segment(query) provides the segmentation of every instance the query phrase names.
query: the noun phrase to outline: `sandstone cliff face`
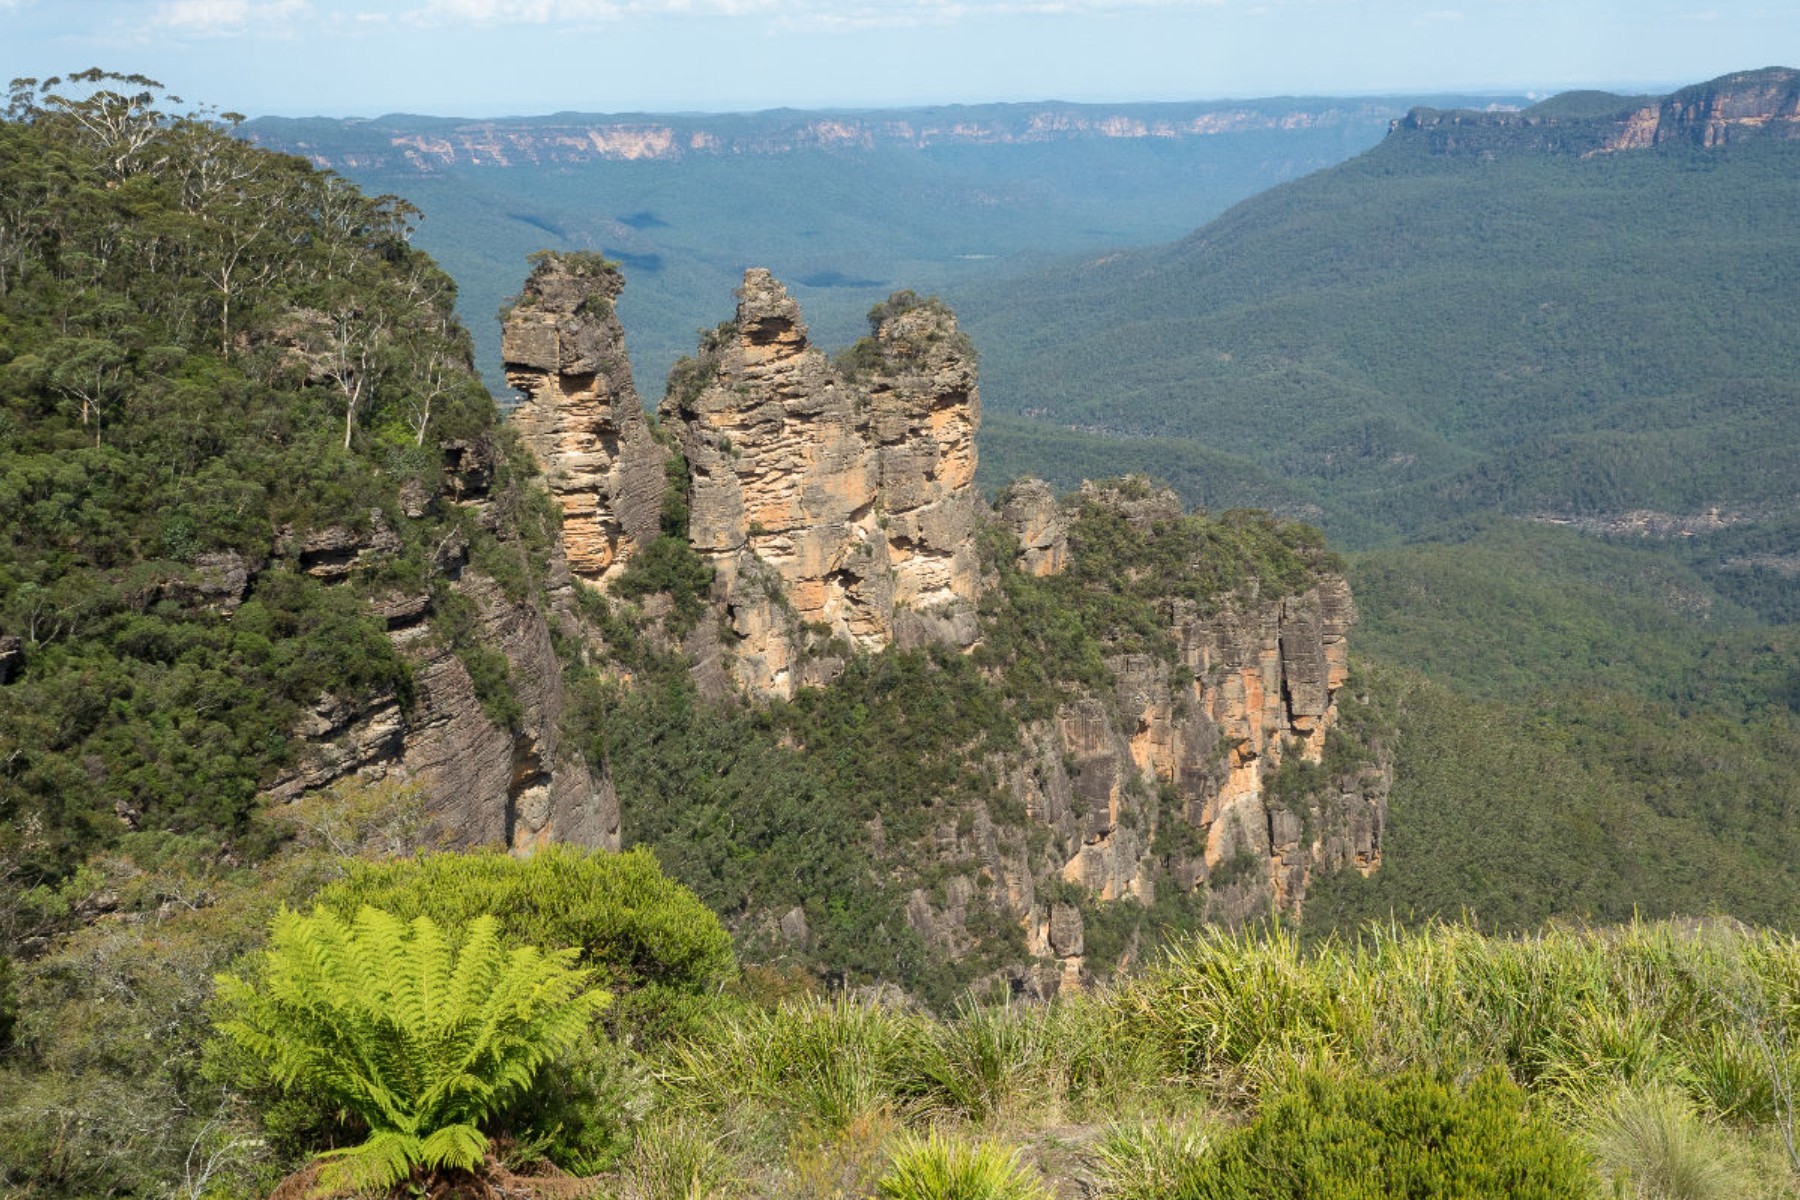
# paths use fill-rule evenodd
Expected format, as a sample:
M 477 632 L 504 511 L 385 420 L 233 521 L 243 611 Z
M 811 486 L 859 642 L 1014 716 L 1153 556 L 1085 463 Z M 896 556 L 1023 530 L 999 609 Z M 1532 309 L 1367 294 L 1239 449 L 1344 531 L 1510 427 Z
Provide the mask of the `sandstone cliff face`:
M 1651 140 L 1656 143 L 1683 141 L 1710 148 L 1752 136 L 1771 135 L 1784 138 L 1800 138 L 1800 71 L 1773 68 L 1734 74 L 1676 92 L 1660 104 Z
M 714 597 L 732 637 L 724 656 L 734 680 L 754 695 L 787 697 L 797 687 L 827 679 L 842 660 L 824 647 L 838 641 L 860 651 L 937 640 L 967 646 L 975 637 L 973 606 L 980 584 L 973 539 L 978 499 L 973 486 L 979 403 L 972 363 L 951 316 L 939 306 L 920 304 L 891 314 L 875 332 L 876 360 L 860 380 L 847 379 L 810 341 L 798 305 L 766 271 L 747 271 L 735 319 L 710 337 L 699 358 L 680 369 L 660 412 L 666 427 L 674 431 L 691 476 L 689 531 L 692 545 L 715 569 Z
M 1573 115 L 1529 109 L 1519 112 L 1481 112 L 1416 109 L 1392 123 L 1391 132 L 1423 139 L 1430 153 L 1446 155 L 1489 155 L 1513 152 L 1546 152 L 1587 156 L 1681 144 L 1710 148 L 1755 138 L 1800 139 L 1800 72 L 1782 67 L 1731 74 L 1678 91 L 1658 101 L 1598 114 Z
M 550 618 L 531 603 L 511 600 L 499 585 L 464 563 L 462 546 L 446 546 L 436 564 L 446 588 L 472 605 L 476 618 L 469 644 L 504 654 L 518 719 L 502 726 L 486 713 L 474 680 L 458 653 L 429 624 L 434 602 L 431 593 L 379 595 L 371 601 L 372 611 L 386 620 L 389 636 L 413 670 L 410 704 L 393 693 L 354 697 L 322 696 L 293 729 L 292 763 L 264 792 L 278 804 L 344 779 L 387 780 L 418 785 L 437 835 L 454 846 L 500 845 L 522 852 L 554 841 L 617 849 L 620 814 L 611 781 L 562 738 L 563 684 L 547 621 L 556 618 L 571 582 L 560 552 L 552 552 Z M 369 533 L 360 535 L 342 527 L 292 534 L 280 549 L 297 568 L 326 581 L 346 582 L 355 571 L 376 563 L 398 543 L 386 517 L 373 513 Z M 458 474 L 451 491 L 484 520 L 492 462 L 486 447 L 459 445 L 447 458 Z M 241 561 L 221 576 L 237 586 L 217 599 L 222 606 L 235 606 L 253 575 Z
M 664 484 L 664 454 L 654 441 L 632 378 L 621 329 L 612 305 L 623 285 L 617 272 L 569 255 L 542 258 L 528 279 L 519 302 L 503 318 L 502 352 L 508 382 L 526 397 L 510 418 L 539 465 L 563 512 L 563 541 L 570 569 L 579 578 L 600 584 L 617 577 L 631 553 L 655 536 Z
M 1106 685 L 1057 683 L 1052 715 L 1032 721 L 981 770 L 1001 787 L 991 798 L 944 807 L 921 845 L 888 846 L 878 816 L 869 854 L 923 885 L 906 885 L 905 919 L 937 953 L 954 959 L 991 945 L 996 923 L 1022 931 L 1029 959 L 1001 973 L 1040 993 L 1119 967 L 1132 951 L 1085 928 L 1096 903 L 1148 907 L 1170 888 L 1193 914 L 1235 923 L 1274 909 L 1297 915 L 1316 871 L 1379 866 L 1390 768 L 1378 746 L 1328 754 L 1348 673 L 1346 637 L 1356 612 L 1342 577 L 1306 567 L 1265 596 L 1254 573 L 1229 591 L 1158 594 L 1152 611 L 1167 625 L 1154 653 L 1129 645 L 1104 658 Z M 970 649 L 981 635 L 976 606 L 984 588 L 1009 586 L 977 553 L 984 522 L 1001 521 L 1016 535 L 1022 573 L 1043 580 L 1071 569 L 1077 516 L 1097 508 L 1115 516 L 1147 547 L 1173 527 L 1198 538 L 1176 495 L 1138 481 L 1086 488 L 1066 505 L 1038 480 L 1013 484 L 996 515 L 973 490 L 980 405 L 971 349 L 944 306 L 901 292 L 871 314 L 871 335 L 833 362 L 811 343 L 799 306 L 766 270 L 746 272 L 734 319 L 704 337 L 698 355 L 677 365 L 658 416 L 686 471 L 689 546 L 713 571 L 709 611 L 679 641 L 703 694 L 785 698 L 833 679 L 849 655 L 932 643 Z M 563 505 L 570 544 L 605 544 L 602 570 L 574 569 L 575 587 L 613 588 L 655 529 L 642 452 L 662 477 L 661 451 L 637 427 L 625 376 L 601 386 L 602 367 L 625 361 L 610 309 L 552 295 L 561 278 L 553 259 L 535 275 L 556 285 L 508 316 L 509 371 L 533 399 L 516 417 Z M 603 838 L 616 835 L 616 810 L 602 783 L 566 801 L 553 781 L 525 825 L 561 837 L 598 811 Z M 803 907 L 757 917 L 782 944 L 804 948 L 811 935 Z M 534 733 L 527 761 L 556 757 L 552 734 Z M 571 430 L 617 430 L 601 454 Z M 556 697 L 543 696 L 537 730 L 553 729 Z M 655 627 L 668 601 L 640 610 Z M 1204 537 L 1180 552 L 1207 555 Z M 517 824 L 502 834 L 521 845 Z
M 1151 905 L 1160 886 L 1203 895 L 1208 918 L 1235 923 L 1274 909 L 1298 916 L 1314 874 L 1347 868 L 1369 874 L 1379 866 L 1392 766 L 1380 749 L 1358 761 L 1326 763 L 1326 738 L 1339 722 L 1338 696 L 1348 677 L 1346 634 L 1356 615 L 1345 580 L 1330 574 L 1298 594 L 1263 601 L 1252 591 L 1231 596 L 1213 612 L 1201 613 L 1191 601 L 1171 605 L 1169 631 L 1178 650 L 1173 661 L 1149 654 L 1118 654 L 1107 660 L 1114 690 L 1070 699 L 1052 719 L 1028 730 L 1026 752 L 1001 767 L 1025 822 L 998 826 L 984 809 L 970 821 L 939 828 L 936 861 L 966 867 L 945 886 L 941 905 L 915 891 L 908 919 L 943 952 L 966 949 L 971 905 L 987 879 L 992 904 L 1024 926 L 1030 955 L 1054 964 L 1026 982 L 1040 990 L 1076 982 L 1087 968 L 1082 911 L 1054 889 L 1071 885 L 1094 899 Z M 1022 569 L 1048 575 L 1046 547 L 1067 547 L 1069 515 L 1033 480 L 1011 488 L 1000 514 L 1019 536 Z M 1131 495 L 1088 486 L 1082 500 L 1105 504 L 1146 525 L 1181 515 L 1173 492 Z M 1280 772 L 1311 767 L 1309 786 L 1275 791 Z M 1092 964 L 1109 972 L 1120 963 Z
M 431 171 L 472 167 L 495 170 L 523 167 L 793 154 L 797 151 L 1021 145 L 1098 140 L 1154 140 L 1160 142 L 1315 128 L 1359 130 L 1394 114 L 1392 100 L 1371 99 L 1305 104 L 1290 101 L 1161 103 L 1118 106 L 1067 104 L 1006 104 L 883 113 L 765 113 L 754 117 L 617 117 L 595 114 L 427 125 L 405 117 L 346 123 L 324 137 L 276 118 L 250 122 L 249 134 L 261 144 L 303 156 L 319 166 L 348 172 L 363 169 Z

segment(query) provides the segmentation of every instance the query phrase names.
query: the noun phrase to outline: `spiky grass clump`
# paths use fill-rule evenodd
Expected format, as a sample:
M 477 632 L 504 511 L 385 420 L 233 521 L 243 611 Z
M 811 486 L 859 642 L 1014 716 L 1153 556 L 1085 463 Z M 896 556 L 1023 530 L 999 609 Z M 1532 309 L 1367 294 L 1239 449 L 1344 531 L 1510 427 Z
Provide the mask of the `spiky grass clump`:
M 1590 1140 L 1603 1173 L 1618 1184 L 1621 1192 L 1638 1200 L 1737 1200 L 1757 1194 L 1758 1182 L 1739 1149 L 1725 1133 L 1703 1119 L 1686 1098 L 1668 1087 L 1655 1086 L 1620 1092 L 1603 1105 Z
M 916 1061 L 920 1106 L 932 1113 L 980 1123 L 1014 1114 L 1027 1106 L 1055 1104 L 1062 1083 L 1054 1064 L 1047 1011 L 1010 1005 L 984 1006 L 968 1003 L 959 1008 L 953 1018 L 934 1025 Z
M 877 1195 L 883 1200 L 1052 1200 L 1048 1191 L 1019 1160 L 1019 1152 L 988 1141 L 967 1141 L 941 1135 L 934 1131 L 924 1138 L 909 1134 L 893 1149 L 890 1167 L 877 1183 Z
M 629 1200 L 721 1200 L 742 1195 L 745 1190 L 736 1156 L 731 1151 L 724 1135 L 697 1122 L 678 1116 L 655 1121 L 641 1128 L 625 1172 Z
M 839 1130 L 869 1112 L 895 1107 L 910 1089 L 905 1082 L 919 1058 L 928 1027 L 923 1017 L 842 997 L 830 1002 L 787 1002 L 772 1010 L 747 1010 L 720 1021 L 710 1037 L 674 1047 L 659 1074 L 667 1099 L 689 1111 L 719 1113 L 748 1104 L 768 1113 L 790 1129 Z
M 1109 1200 L 1166 1200 L 1208 1152 L 1218 1128 L 1209 1120 L 1192 1116 L 1153 1120 L 1139 1125 L 1113 1125 L 1099 1138 L 1090 1155 L 1099 1187 L 1099 1194 Z

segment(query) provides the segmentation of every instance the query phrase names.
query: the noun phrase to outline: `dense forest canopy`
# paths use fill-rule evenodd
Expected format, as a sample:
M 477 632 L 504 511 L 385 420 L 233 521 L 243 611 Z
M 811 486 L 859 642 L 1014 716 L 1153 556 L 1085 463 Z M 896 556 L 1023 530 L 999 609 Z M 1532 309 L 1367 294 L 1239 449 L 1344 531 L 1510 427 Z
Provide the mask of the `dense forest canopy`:
M 0 132 L 0 632 L 13 646 L 0 699 L 0 867 L 9 895 L 60 879 L 86 855 L 136 830 L 242 838 L 252 832 L 256 790 L 281 761 L 296 712 L 323 693 L 406 688 L 407 673 L 359 593 L 372 585 L 425 587 L 430 554 L 465 517 L 453 510 L 412 521 L 375 580 L 336 590 L 296 569 L 293 539 L 321 526 L 347 526 L 363 535 L 409 506 L 421 510 L 442 487 L 439 443 L 480 437 L 495 424 L 494 406 L 469 369 L 469 339 L 453 317 L 453 282 L 407 242 L 411 207 L 394 197 L 367 197 L 342 180 L 234 137 L 235 115 L 186 110 L 146 78 L 90 73 L 15 84 Z M 473 526 L 460 535 L 478 545 L 491 537 Z

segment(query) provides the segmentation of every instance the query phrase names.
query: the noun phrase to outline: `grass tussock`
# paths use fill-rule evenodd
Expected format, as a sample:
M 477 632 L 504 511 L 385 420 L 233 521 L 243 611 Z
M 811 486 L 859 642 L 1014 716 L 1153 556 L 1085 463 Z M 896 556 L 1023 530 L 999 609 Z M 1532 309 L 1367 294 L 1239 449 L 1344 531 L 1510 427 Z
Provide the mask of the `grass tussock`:
M 1800 1165 L 1788 1148 L 1794 1127 L 1793 1084 L 1800 1076 L 1800 945 L 1791 937 L 1725 923 L 1658 924 L 1602 929 L 1553 928 L 1528 937 L 1494 938 L 1462 923 L 1411 931 L 1375 926 L 1359 938 L 1307 946 L 1289 930 L 1201 932 L 1128 981 L 1040 1005 L 965 1003 L 946 1016 L 843 996 L 728 1009 L 650 1063 L 658 1101 L 617 1194 L 645 1196 L 731 1194 L 830 1200 L 871 1197 L 1088 1195 L 1123 1200 L 1185 1194 L 1266 1114 L 1281 1114 L 1296 1131 L 1312 1127 L 1294 1109 L 1304 1081 L 1340 1081 L 1352 1107 L 1409 1087 L 1446 1111 L 1515 1094 L 1527 1120 L 1568 1143 L 1563 1157 L 1596 1193 L 1638 1198 L 1795 1195 Z

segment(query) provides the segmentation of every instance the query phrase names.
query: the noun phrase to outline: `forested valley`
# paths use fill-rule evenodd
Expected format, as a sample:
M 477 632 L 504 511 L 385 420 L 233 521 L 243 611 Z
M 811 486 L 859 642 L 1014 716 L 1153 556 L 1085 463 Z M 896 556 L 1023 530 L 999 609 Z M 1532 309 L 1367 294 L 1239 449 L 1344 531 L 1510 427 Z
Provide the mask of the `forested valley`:
M 1764 218 L 1744 217 L 1689 311 L 1758 288 L 1728 386 L 1706 374 L 1571 434 L 1567 422 L 1501 436 L 1477 414 L 1339 410 L 1369 450 L 1334 475 L 1338 445 L 1256 445 L 1177 403 L 1023 416 L 1029 343 L 985 294 L 963 329 L 942 300 L 896 292 L 835 357 L 813 345 L 788 293 L 754 271 L 648 413 L 632 387 L 615 300 L 631 268 L 571 250 L 518 261 L 506 366 L 530 419 L 582 410 L 618 424 L 547 464 L 548 426 L 504 418 L 481 379 L 451 278 L 411 242 L 418 209 L 238 138 L 239 116 L 185 106 L 148 79 L 95 72 L 14 84 L 0 129 L 0 1186 L 21 1197 L 815 1197 L 1792 1196 L 1800 1185 L 1794 1082 L 1800 1075 L 1800 665 L 1785 464 L 1785 242 L 1745 265 Z M 1317 192 L 1364 199 L 1307 236 L 1381 256 L 1350 227 L 1391 188 L 1452 210 L 1474 168 L 1392 146 L 1243 206 L 1175 251 L 1202 259 Z M 1636 195 L 1691 177 L 1725 214 L 1792 205 L 1784 148 L 1602 163 L 1574 186 L 1543 162 L 1485 162 L 1511 204 L 1566 186 Z M 1183 333 L 1212 375 L 1295 405 L 1340 395 L 1272 293 L 1257 329 L 1262 366 Z M 771 412 L 822 433 L 787 510 L 770 500 Z M 1043 363 L 1154 372 L 1167 347 L 1135 326 Z M 1717 496 L 1733 520 L 1668 538 L 1609 523 L 1625 505 L 1681 514 Z M 940 450 L 979 423 L 975 351 L 1006 381 L 975 462 Z M 805 513 L 831 511 L 847 554 L 807 576 Z M 1504 450 L 1563 438 L 1579 460 L 1501 476 Z M 1373 479 L 1401 428 L 1428 477 L 1389 491 Z M 1406 358 L 1366 345 L 1369 397 L 1399 395 Z M 1551 304 L 1563 371 L 1584 379 L 1591 351 Z M 612 523 L 564 499 L 578 474 L 618 507 Z M 1673 484 L 1653 466 L 1729 433 Z M 1640 363 L 1671 327 L 1629 320 Z M 1100 393 L 1034 381 L 1046 409 Z M 1680 412 L 1645 449 L 1621 428 Z M 1349 345 L 1384 311 L 1349 303 Z M 1306 270 L 1403 269 L 1317 256 Z M 1485 350 L 1517 366 L 1524 335 Z

